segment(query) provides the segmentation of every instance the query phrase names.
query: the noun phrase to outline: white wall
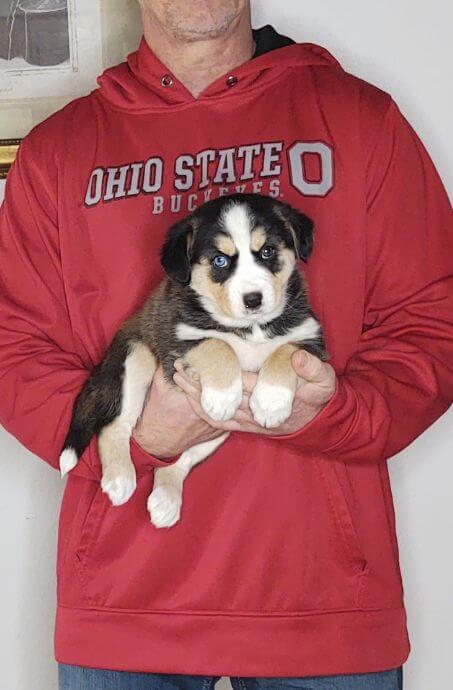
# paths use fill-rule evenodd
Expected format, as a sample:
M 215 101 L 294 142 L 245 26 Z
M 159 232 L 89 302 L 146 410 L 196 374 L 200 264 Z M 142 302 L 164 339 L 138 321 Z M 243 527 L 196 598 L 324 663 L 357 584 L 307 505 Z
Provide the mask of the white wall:
M 347 69 L 389 91 L 424 140 L 449 190 L 453 195 L 453 171 L 447 167 L 447 152 L 453 146 L 450 124 L 453 101 L 451 86 L 451 29 L 453 13 L 449 0 L 383 0 L 365 3 L 361 0 L 323 0 L 314 4 L 297 0 L 256 0 L 255 5 L 255 26 L 269 21 L 293 37 L 322 44 L 335 54 Z M 54 609 L 54 576 L 57 514 L 62 488 L 58 476 L 31 456 L 3 431 L 0 437 L 1 476 L 0 485 L 0 550 L 2 562 L 0 573 L 0 652 L 1 686 L 8 690 L 56 690 L 56 667 L 53 661 L 52 636 Z M 413 650 L 406 672 L 405 690 L 433 690 L 451 686 L 451 646 L 453 642 L 453 603 L 451 583 L 453 569 L 451 489 L 453 482 L 453 414 L 451 410 L 409 449 L 391 461 L 393 486 L 397 507 L 399 535 Z

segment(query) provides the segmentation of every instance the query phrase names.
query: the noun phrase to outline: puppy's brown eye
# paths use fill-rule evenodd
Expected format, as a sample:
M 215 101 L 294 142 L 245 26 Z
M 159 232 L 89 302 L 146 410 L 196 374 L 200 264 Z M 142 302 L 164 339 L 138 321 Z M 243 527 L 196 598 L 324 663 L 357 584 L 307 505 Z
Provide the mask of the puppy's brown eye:
M 266 245 L 261 249 L 260 254 L 261 258 L 265 259 L 269 259 L 274 257 L 276 252 L 275 248 L 269 245 Z

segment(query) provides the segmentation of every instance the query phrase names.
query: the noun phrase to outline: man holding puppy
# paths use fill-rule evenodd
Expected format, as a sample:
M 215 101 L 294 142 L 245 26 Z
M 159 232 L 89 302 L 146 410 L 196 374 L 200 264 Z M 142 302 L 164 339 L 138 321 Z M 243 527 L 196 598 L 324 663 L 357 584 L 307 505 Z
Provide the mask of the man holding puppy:
M 265 430 L 254 422 L 247 402 L 257 376 L 244 373 L 245 397 L 234 419 L 217 425 L 201 411 L 198 386 L 178 368 L 173 388 L 157 375 L 130 448 L 139 479 L 135 495 L 122 508 L 113 508 L 99 489 L 99 462 L 95 440 L 68 479 L 60 522 L 56 648 L 61 690 L 211 688 L 223 674 L 231 676 L 234 688 L 285 687 L 349 690 L 400 690 L 401 668 L 409 651 L 386 459 L 406 446 L 450 406 L 453 395 L 452 259 L 453 239 L 449 202 L 425 149 L 388 95 L 346 73 L 328 51 L 310 44 L 297 45 L 268 27 L 252 32 L 248 0 L 141 0 L 144 40 L 128 62 L 104 73 L 98 91 L 71 104 L 34 130 L 24 142 L 10 174 L 1 215 L 0 371 L 2 378 L 1 422 L 30 449 L 56 468 L 75 400 L 92 367 L 99 362 L 116 329 L 160 279 L 159 248 L 169 225 L 212 197 L 235 192 L 265 193 L 298 207 L 315 221 L 315 249 L 306 271 L 311 301 L 326 333 L 330 364 L 300 352 L 292 360 L 300 380 L 291 418 L 280 428 Z M 153 528 L 143 507 L 152 485 L 152 469 L 176 460 L 181 451 L 227 431 L 234 432 L 221 449 L 189 478 L 181 522 L 167 531 Z

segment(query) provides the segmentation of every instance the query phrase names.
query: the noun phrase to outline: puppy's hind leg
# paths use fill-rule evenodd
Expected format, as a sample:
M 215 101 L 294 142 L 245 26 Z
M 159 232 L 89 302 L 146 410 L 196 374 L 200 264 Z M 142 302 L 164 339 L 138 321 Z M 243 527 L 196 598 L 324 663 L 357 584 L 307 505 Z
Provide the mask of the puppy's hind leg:
M 121 408 L 119 413 L 112 422 L 103 428 L 98 437 L 98 445 L 103 471 L 101 486 L 102 490 L 108 495 L 113 505 L 118 506 L 127 502 L 135 490 L 136 486 L 136 476 L 135 469 L 130 456 L 130 438 L 133 430 L 142 411 L 148 389 L 152 381 L 157 365 L 155 357 L 146 345 L 140 342 L 134 342 L 124 362 L 124 372 L 122 384 Z
M 184 452 L 177 462 L 167 467 L 155 469 L 153 490 L 148 499 L 148 509 L 151 517 L 151 521 L 157 528 L 171 527 L 179 521 L 182 501 L 183 484 L 191 469 L 209 456 L 225 441 L 229 434 L 225 433 L 215 439 L 195 445 Z

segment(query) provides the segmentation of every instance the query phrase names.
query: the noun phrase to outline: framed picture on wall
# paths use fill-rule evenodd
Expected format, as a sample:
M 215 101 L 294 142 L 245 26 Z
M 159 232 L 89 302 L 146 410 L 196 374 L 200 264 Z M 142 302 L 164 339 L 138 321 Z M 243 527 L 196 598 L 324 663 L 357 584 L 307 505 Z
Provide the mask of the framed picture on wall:
M 88 93 L 96 86 L 96 77 L 106 68 L 121 61 L 138 46 L 141 32 L 137 0 L 0 0 L 0 178 L 4 178 L 14 158 L 21 139 L 37 124 L 75 98 Z

